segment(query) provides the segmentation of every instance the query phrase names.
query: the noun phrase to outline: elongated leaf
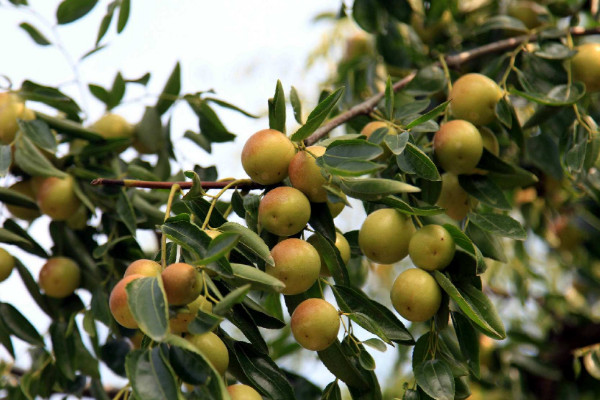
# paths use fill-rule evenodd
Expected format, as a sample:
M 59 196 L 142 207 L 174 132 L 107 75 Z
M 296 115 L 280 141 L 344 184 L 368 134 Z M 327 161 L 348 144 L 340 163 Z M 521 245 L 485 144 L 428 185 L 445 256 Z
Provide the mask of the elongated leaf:
M 72 138 L 79 138 L 94 142 L 99 142 L 104 140 L 103 137 L 94 131 L 84 127 L 80 124 L 66 119 L 62 119 L 38 112 L 36 112 L 36 116 L 48 124 L 52 128 Z
M 74 121 L 80 121 L 80 115 L 81 109 L 73 99 L 61 92 L 56 88 L 40 85 L 31 81 L 27 80 L 23 82 L 19 94 L 24 99 L 41 102 L 49 106 L 66 113 L 68 117 Z M 40 115 L 36 111 L 36 115 Z
M 31 243 L 28 239 L 21 236 L 4 228 L 0 228 L 0 243 L 14 244 L 20 247 L 32 247 Z
M 403 213 L 408 215 L 429 216 L 437 215 L 444 213 L 444 209 L 437 206 L 433 206 L 417 207 L 409 205 L 408 203 L 396 196 L 388 196 L 378 201 L 381 203 L 389 206 L 394 208 Z
M 137 229 L 136 224 L 136 218 L 134 210 L 130 200 L 125 191 L 124 188 L 121 192 L 117 201 L 116 208 L 118 218 L 123 222 L 132 236 L 135 237 Z
M 280 80 L 278 80 L 276 86 L 274 97 L 271 99 L 269 99 L 269 127 L 284 133 L 286 132 L 286 111 L 285 96 L 284 92 L 283 87 Z
M 503 244 L 497 236 L 480 228 L 475 224 L 468 224 L 466 231 L 467 235 L 471 238 L 473 242 L 479 249 L 484 256 L 503 262 L 507 262 L 507 258 L 504 249 Z
M 269 349 L 256 324 L 249 312 L 242 304 L 235 304 L 227 314 L 227 319 L 239 329 L 254 347 L 255 350 L 261 353 L 269 354 Z
M 97 4 L 98 0 L 63 0 L 59 6 L 56 12 L 56 16 L 58 24 L 66 24 L 75 21 L 80 18 L 84 16 L 92 10 L 96 4 Z
M 174 372 L 166 361 L 160 347 L 156 347 L 152 349 L 140 350 L 135 350 L 129 353 L 126 360 L 126 365 L 127 375 L 130 380 L 133 392 L 137 398 L 151 400 L 159 400 L 182 399 L 181 395 L 178 389 L 178 385 L 175 378 Z
M 519 240 L 525 240 L 527 236 L 526 232 L 523 228 L 520 223 L 507 215 L 491 213 L 470 213 L 468 215 L 470 223 L 477 225 L 483 230 L 514 239 Z
M 397 343 L 410 344 L 414 342 L 411 334 L 404 326 L 402 322 L 386 307 L 370 298 L 360 290 L 351 287 L 336 284 L 332 289 L 338 304 L 343 312 L 356 312 L 361 313 L 370 318 L 375 325 L 384 333 L 386 337 L 382 337 L 382 340 L 386 341 L 390 340 Z M 369 330 L 367 326 L 362 326 L 366 329 Z M 377 332 L 371 332 L 377 334 Z
M 459 175 L 459 184 L 465 191 L 483 203 L 495 208 L 506 210 L 510 210 L 512 208 L 501 189 L 489 177 L 482 175 Z
M 20 276 L 23 283 L 34 300 L 38 306 L 48 314 L 50 313 L 46 300 L 40 292 L 39 286 L 33 277 L 28 269 L 22 264 L 20 260 L 15 259 L 15 266 Z
M 24 22 L 19 25 L 23 30 L 27 32 L 33 41 L 39 45 L 44 46 L 46 46 L 52 44 L 39 30 L 32 25 Z
M 206 254 L 205 258 L 201 259 L 198 263 L 203 265 L 208 264 L 214 262 L 223 257 L 231 251 L 237 244 L 240 238 L 240 235 L 236 233 L 222 233 L 215 238 L 211 241 Z
M 17 357 L 15 357 L 14 347 L 11 340 L 10 333 L 1 318 L 0 319 L 0 343 L 8 352 L 13 358 L 13 359 Z
M 8 303 L 0 302 L 0 317 L 9 332 L 19 338 L 33 345 L 44 347 L 44 342 L 42 338 L 35 328 L 15 307 Z
M 397 134 L 386 134 L 383 140 L 383 142 L 390 151 L 396 156 L 402 154 L 408 142 L 410 136 L 408 132 L 404 132 Z
M 291 88 L 290 95 L 290 102 L 291 102 L 295 120 L 300 124 L 302 125 L 303 124 L 302 115 L 302 107 L 300 99 L 296 89 L 293 85 Z
M 204 311 L 200 309 L 197 313 L 196 317 L 189 323 L 188 328 L 189 333 L 198 335 L 215 330 L 224 319 L 224 318 Z
M 417 118 L 411 122 L 406 126 L 406 129 L 410 129 L 414 127 L 424 123 L 435 118 L 445 110 L 451 101 L 449 100 L 440 104 L 425 114 Z
M 425 361 L 417 366 L 414 371 L 416 381 L 420 388 L 431 397 L 437 400 L 453 400 L 455 395 L 455 389 L 454 378 L 450 369 L 446 362 L 438 359 Z
M 343 94 L 343 88 L 339 88 L 316 106 L 316 107 L 309 115 L 305 124 L 291 136 L 292 141 L 298 142 L 307 138 L 322 124 L 333 109 Z
M 461 287 L 460 291 L 450 280 L 447 276 L 438 271 L 434 271 L 434 276 L 437 282 L 442 288 L 466 315 L 469 319 L 475 323 L 484 334 L 491 337 L 499 340 L 504 339 L 506 335 L 503 324 L 494 307 L 486 296 L 480 291 L 468 284 Z
M 240 113 L 248 117 L 256 119 L 261 117 L 258 117 L 260 116 L 248 112 L 236 106 L 222 100 L 216 98 L 208 97 L 204 97 L 205 101 L 214 103 L 224 108 L 226 108 Z
M 470 370 L 477 379 L 480 375 L 479 344 L 477 333 L 467 318 L 459 312 L 455 311 L 450 313 L 451 315 L 453 324 L 461 351 Z
M 337 163 L 335 167 L 327 164 L 323 162 L 323 158 L 319 157 L 317 160 L 317 164 L 331 174 L 343 177 L 358 177 L 367 174 L 374 173 L 385 168 L 385 166 L 371 161 L 352 159 L 342 159 L 336 160 Z
M 242 249 L 242 253 L 250 252 L 264 261 L 269 265 L 274 265 L 274 261 L 271 255 L 268 247 L 261 237 L 253 231 L 235 222 L 227 222 L 220 226 L 219 225 L 219 230 L 223 232 L 231 232 L 239 234 L 240 238 L 236 248 Z
M 165 339 L 168 333 L 168 305 L 162 284 L 162 280 L 157 277 L 145 277 L 136 279 L 127 285 L 128 303 L 132 314 L 143 332 L 155 341 L 161 341 Z
M 56 143 L 56 139 L 45 122 L 41 120 L 30 120 L 32 121 L 18 120 L 19 127 L 24 134 L 37 146 L 53 153 L 56 151 L 57 144 Z
M 326 237 L 332 242 L 334 243 L 336 239 L 336 232 L 335 227 L 331 213 L 326 203 L 311 203 L 311 213 L 309 221 L 310 226 L 317 232 Z
M 235 135 L 229 132 L 220 119 L 214 110 L 210 107 L 206 101 L 201 101 L 195 109 L 196 112 L 199 117 L 199 123 L 201 132 L 210 142 L 221 143 L 231 141 L 235 139 Z
M 348 272 L 339 252 L 333 243 L 335 242 L 327 239 L 325 236 L 317 232 L 315 233 L 316 243 L 311 243 L 317 250 L 323 262 L 324 261 L 336 284 L 345 285 L 349 285 L 350 281 L 349 280 Z
M 201 238 L 205 236 L 208 241 L 208 236 L 197 226 L 185 220 L 176 220 L 170 219 L 161 226 L 161 230 L 169 239 L 193 253 L 197 255 L 199 259 L 206 257 L 207 246 Z
M 332 166 L 336 166 L 345 161 L 357 159 L 364 160 L 372 160 L 380 156 L 383 152 L 380 146 L 376 145 L 376 144 L 356 139 L 358 140 L 344 140 L 336 141 L 329 145 L 324 155 L 322 156 L 325 163 Z
M 336 379 L 335 380 L 327 385 L 324 390 L 321 399 L 324 400 L 342 400 L 342 397 L 340 389 Z
M 217 315 L 225 315 L 234 305 L 242 302 L 248 293 L 251 287 L 249 283 L 233 290 L 222 299 L 219 302 L 213 309 L 213 313 Z
M 0 202 L 7 204 L 23 207 L 34 210 L 38 210 L 38 206 L 34 199 L 13 189 L 7 188 L 0 188 Z
M 179 95 L 181 88 L 181 69 L 179 61 L 174 68 L 169 78 L 166 83 L 160 96 L 155 106 L 155 108 L 160 115 L 164 114 L 168 109 L 175 101 L 175 98 Z
M 122 0 L 121 3 L 119 12 L 119 16 L 117 26 L 117 32 L 120 33 L 123 31 L 128 21 L 130 13 L 130 0 Z
M 64 322 L 60 322 L 54 321 L 50 327 L 50 334 L 52 342 L 53 351 L 56 359 L 56 364 L 58 368 L 68 379 L 73 380 L 75 379 L 75 364 L 74 366 L 75 351 L 74 344 L 71 336 L 67 334 L 67 324 Z
M 266 273 L 255 267 L 241 264 L 232 263 L 231 267 L 235 278 L 243 282 L 251 284 L 253 289 L 264 290 L 271 290 L 277 292 L 279 292 L 285 288 L 285 284 L 278 279 Z
M 407 143 L 403 153 L 397 156 L 397 164 L 400 169 L 410 174 L 416 174 L 417 176 L 427 180 L 439 181 L 441 178 L 436 166 L 430 158 L 421 150 L 411 142 Z
M 580 82 L 575 82 L 571 85 L 560 85 L 553 88 L 547 93 L 540 93 L 523 91 L 513 88 L 509 90 L 511 94 L 514 94 L 539 104 L 551 106 L 563 106 L 575 104 L 578 101 L 585 95 L 585 90 L 584 85 Z
M 345 383 L 350 386 L 366 389 L 368 388 L 368 383 L 357 368 L 343 351 L 340 342 L 336 340 L 333 344 L 324 350 L 318 352 L 319 359 L 332 374 Z
M 419 192 L 420 188 L 410 185 L 406 183 L 390 179 L 374 178 L 354 179 L 346 178 L 341 181 L 340 188 L 348 195 L 363 200 L 379 200 L 388 195 L 396 193 L 406 192 L 410 193 Z
M 51 162 L 45 157 L 27 137 L 21 135 L 17 141 L 15 153 L 15 162 L 19 167 L 32 176 L 43 176 L 48 177 L 55 176 L 63 179 L 67 174 L 53 166 Z

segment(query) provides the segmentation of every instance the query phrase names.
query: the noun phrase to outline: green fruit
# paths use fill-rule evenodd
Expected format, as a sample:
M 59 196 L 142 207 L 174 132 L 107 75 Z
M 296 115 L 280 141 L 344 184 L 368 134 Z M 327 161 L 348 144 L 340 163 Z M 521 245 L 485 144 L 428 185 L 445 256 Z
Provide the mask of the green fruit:
M 471 199 L 467 192 L 459 185 L 458 177 L 450 172 L 442 174 L 442 186 L 440 194 L 436 204 L 445 209 L 446 214 L 451 218 L 457 221 L 459 221 L 466 217 L 468 213 L 476 203 L 476 199 Z
M 32 221 L 41 215 L 40 210 L 25 207 L 8 204 L 6 204 L 8 211 L 15 217 L 24 220 L 28 221 Z M 34 201 L 35 201 L 35 196 L 31 180 L 27 179 L 22 181 L 17 182 L 10 186 L 10 189 L 28 197 Z
M 344 235 L 339 232 L 336 232 L 336 237 L 335 246 L 338 250 L 344 264 L 347 264 L 350 259 L 351 253 L 350 245 Z M 322 251 L 317 235 L 312 235 L 306 240 L 318 251 L 321 263 L 320 274 L 324 276 L 332 276 L 322 256 Z
M 311 298 L 304 301 L 298 305 L 292 314 L 291 319 L 291 329 L 294 337 L 301 346 L 309 350 L 316 351 L 320 351 L 326 349 L 336 341 L 340 325 L 339 314 L 335 308 L 325 300 L 317 298 Z
M 39 286 L 49 297 L 58 298 L 63 298 L 71 295 L 80 284 L 81 276 L 80 268 L 72 259 L 64 257 L 52 257 L 46 262 L 40 271 L 39 276 Z
M 169 320 L 169 324 L 171 333 L 179 334 L 181 333 L 188 332 L 188 325 L 196 316 L 199 310 L 209 313 L 212 313 L 213 305 L 203 296 L 198 296 L 198 298 L 183 308 L 178 310 L 177 311 L 174 317 Z
M 133 274 L 124 277 L 116 284 L 111 292 L 109 299 L 109 306 L 111 313 L 116 321 L 121 325 L 132 330 L 138 328 L 138 324 L 131 312 L 128 301 L 128 295 L 126 289 L 127 285 L 134 280 L 145 277 L 143 275 Z
M 229 354 L 227 348 L 221 339 L 215 334 L 211 332 L 208 332 L 200 335 L 188 335 L 184 338 L 187 340 L 199 350 L 211 364 L 218 373 L 222 376 L 226 371 L 229 364 Z
M 203 279 L 200 273 L 192 265 L 185 263 L 175 263 L 168 266 L 162 271 L 161 275 L 165 291 L 169 305 L 185 305 L 192 302 L 199 296 L 203 286 Z
M 162 267 L 159 263 L 152 260 L 146 259 L 140 259 L 135 261 L 130 264 L 125 271 L 124 276 L 133 275 L 142 275 L 148 277 L 152 277 L 160 275 L 162 271 Z
M 533 1 L 513 1 L 508 8 L 508 15 L 518 19 L 529 29 L 535 28 L 541 25 L 542 23 L 540 16 L 547 14 L 547 10 L 542 6 Z
M 134 135 L 134 126 L 131 124 L 121 116 L 116 114 L 109 113 L 104 115 L 98 120 L 90 126 L 90 129 L 96 132 L 105 139 L 130 138 Z
M 434 278 L 426 271 L 416 268 L 411 268 L 401 273 L 396 279 L 391 290 L 391 300 L 394 307 L 399 314 L 406 319 L 413 322 L 420 322 L 425 321 L 433 317 L 440 307 L 442 298 L 442 293 L 440 288 Z
M 292 142 L 282 133 L 276 130 L 270 129 L 266 129 L 257 132 L 248 139 L 243 148 L 241 158 L 242 164 L 244 169 L 251 179 L 258 183 L 265 185 L 271 185 L 280 182 L 288 176 L 288 167 L 295 154 L 295 148 Z
M 9 145 L 14 141 L 16 134 L 19 130 L 18 119 L 27 120 L 31 120 L 35 119 L 35 113 L 26 107 L 24 103 L 15 95 L 4 93 L 0 102 L 0 145 Z
M 294 188 L 285 186 L 280 186 L 266 193 L 260 203 L 258 213 L 258 220 L 261 227 L 274 234 L 280 236 L 291 236 L 303 230 L 310 218 L 311 209 L 310 202 L 302 192 Z
M 571 66 L 574 79 L 585 83 L 587 92 L 595 92 L 600 90 L 600 43 L 586 43 L 576 47 L 577 53 L 571 60 Z
M 325 152 L 326 148 L 322 146 L 311 146 L 306 148 L 306 151 L 300 151 L 293 157 L 289 165 L 288 172 L 292 186 L 304 193 L 311 202 L 325 202 L 327 199 L 327 193 L 323 186 L 327 182 L 321 173 L 321 169 L 316 163 L 316 157 L 322 156 Z
M 445 228 L 439 225 L 426 225 L 415 233 L 412 237 L 409 244 L 409 255 L 414 264 L 418 267 L 430 271 L 442 269 L 449 265 L 453 258 L 455 253 L 455 244 L 453 238 Z
M 481 157 L 483 152 L 483 143 L 481 135 L 476 127 L 468 121 L 460 120 L 453 120 L 442 125 L 439 130 L 435 133 L 433 140 L 433 146 L 436 157 L 441 167 L 448 172 L 456 174 L 469 174 L 474 172 L 475 168 Z
M 256 390 L 249 386 L 242 384 L 234 384 L 236 385 L 231 385 L 226 388 L 232 400 L 262 400 L 262 397 Z
M 498 102 L 502 97 L 503 93 L 500 87 L 492 80 L 486 76 L 478 73 L 469 73 L 461 77 L 455 82 L 449 95 L 450 101 L 450 109 L 453 116 L 458 119 L 464 119 L 476 125 L 484 125 L 490 123 L 496 119 L 495 109 Z
M 66 220 L 76 212 L 81 204 L 81 202 L 75 193 L 75 181 L 73 177 L 69 175 L 64 178 L 51 177 L 47 178 L 42 182 L 37 191 L 37 202 L 42 213 L 47 215 L 55 221 L 62 221 Z
M 317 251 L 312 245 L 305 241 L 293 238 L 283 240 L 273 247 L 271 251 L 271 255 L 274 261 L 275 266 L 267 265 L 264 271 L 282 281 L 286 286 L 281 292 L 286 295 L 292 295 L 301 293 L 306 291 L 315 283 L 319 276 L 321 265 L 320 257 Z
M 415 228 L 411 220 L 407 217 L 394 209 L 387 208 L 377 210 L 368 215 L 363 224 L 359 232 L 359 245 L 362 251 L 369 259 L 378 263 L 387 264 L 394 263 L 404 258 L 408 253 L 408 245 Z
M 13 270 L 15 265 L 15 261 L 12 255 L 2 248 L 0 248 L 0 282 L 4 281 L 9 277 Z

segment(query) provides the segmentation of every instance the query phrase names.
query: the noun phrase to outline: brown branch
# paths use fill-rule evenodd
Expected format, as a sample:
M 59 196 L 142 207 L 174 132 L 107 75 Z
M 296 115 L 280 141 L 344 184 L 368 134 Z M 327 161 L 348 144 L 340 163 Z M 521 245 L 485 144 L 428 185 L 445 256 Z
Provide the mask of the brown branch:
M 170 189 L 173 185 L 177 184 L 183 189 L 190 189 L 194 183 L 190 181 L 175 182 L 157 181 L 147 181 L 127 179 L 123 180 L 116 179 L 96 178 L 91 183 L 92 185 L 119 186 L 143 188 L 156 189 Z M 222 189 L 234 180 L 226 180 L 224 181 L 207 181 L 201 182 L 201 185 L 204 190 L 217 189 Z M 230 188 L 232 189 L 241 188 L 250 190 L 253 189 L 262 189 L 267 186 L 259 184 L 248 179 Z

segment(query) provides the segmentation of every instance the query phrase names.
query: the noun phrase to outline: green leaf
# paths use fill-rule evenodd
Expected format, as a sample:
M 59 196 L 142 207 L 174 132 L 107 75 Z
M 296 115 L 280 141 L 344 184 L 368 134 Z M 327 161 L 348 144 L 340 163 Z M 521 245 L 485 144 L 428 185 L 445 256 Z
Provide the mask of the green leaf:
M 524 240 L 528 237 L 526 232 L 520 223 L 507 215 L 491 213 L 469 213 L 468 216 L 470 222 L 478 226 L 483 230 L 514 239 L 519 240 Z
M 442 288 L 458 306 L 470 320 L 474 322 L 479 329 L 485 334 L 490 337 L 500 340 L 504 339 L 506 335 L 503 324 L 493 305 L 485 295 L 470 284 L 463 285 L 460 290 L 453 284 L 447 276 L 438 271 L 434 271 L 434 276 L 437 282 Z
M 24 134 L 36 145 L 41 148 L 49 151 L 53 153 L 56 152 L 57 145 L 55 136 L 54 136 L 46 123 L 41 120 L 32 120 L 30 121 L 18 120 L 19 127 Z
M 144 114 L 140 122 L 135 127 L 135 139 L 140 142 L 142 146 L 151 153 L 155 153 L 159 151 L 160 148 L 164 146 L 164 142 L 161 119 L 159 114 L 154 107 L 146 107 Z
M 317 159 L 317 164 L 331 174 L 343 177 L 358 177 L 367 174 L 374 173 L 384 168 L 384 165 L 369 161 L 353 159 L 340 159 L 335 167 L 327 164 L 324 162 L 322 156 Z
M 261 237 L 253 231 L 235 222 L 227 222 L 217 228 L 223 232 L 232 232 L 240 235 L 239 243 L 238 243 L 237 248 L 241 249 L 243 253 L 248 252 L 258 257 L 268 264 L 272 266 L 275 264 L 270 252 L 269 248 Z
M 38 210 L 38 207 L 36 201 L 30 197 L 17 191 L 13 189 L 7 188 L 0 188 L 0 202 L 7 204 L 23 207 L 34 210 Z
M 113 2 L 108 5 L 106 14 L 104 16 L 100 24 L 97 35 L 95 44 L 96 48 L 90 52 L 94 52 L 104 47 L 97 47 L 98 45 L 107 32 L 110 25 L 112 21 L 117 4 L 117 2 Z M 91 53 L 89 53 L 84 56 L 85 57 Z
M 317 232 L 315 233 L 316 243 L 311 243 L 317 250 L 322 260 L 326 265 L 336 284 L 347 285 L 350 283 L 349 279 L 348 272 L 339 252 L 333 243 L 335 242 L 328 239 L 323 235 Z
M 371 355 L 366 351 L 365 352 L 364 350 L 360 352 L 358 357 L 360 365 L 366 370 L 374 371 L 376 367 L 376 365 L 375 361 Z
M 408 215 L 427 216 L 439 215 L 444 213 L 444 209 L 437 206 L 430 206 L 418 207 L 412 206 L 400 198 L 395 196 L 388 196 L 378 201 L 379 203 L 387 205 L 394 208 L 403 213 Z
M 179 95 L 181 88 L 181 69 L 179 61 L 174 68 L 164 87 L 162 92 L 155 106 L 156 111 L 162 116 L 171 106 L 175 102 L 175 98 Z
M 205 257 L 197 262 L 200 264 L 205 265 L 214 262 L 223 257 L 233 249 L 237 244 L 240 238 L 240 235 L 236 233 L 222 233 L 215 238 L 211 240 Z
M 121 222 L 123 222 L 126 227 L 132 236 L 135 237 L 137 229 L 136 224 L 136 218 L 134 210 L 130 200 L 126 193 L 126 189 L 122 189 L 117 200 L 116 204 L 116 208 L 117 216 Z
M 156 277 L 142 277 L 134 280 L 128 284 L 126 288 L 128 296 L 128 301 L 129 307 L 134 318 L 137 322 L 141 330 L 148 336 L 155 341 L 161 341 L 165 339 L 168 333 L 168 305 L 161 278 Z
M 324 390 L 322 395 L 321 400 L 342 400 L 342 397 L 340 389 L 336 379 L 335 380 L 327 385 Z
M 258 290 L 269 290 L 279 292 L 285 288 L 285 284 L 278 279 L 266 273 L 255 267 L 236 263 L 232 263 L 231 266 L 235 278 L 244 282 L 251 284 L 253 289 Z
M 324 155 L 322 156 L 325 163 L 332 166 L 336 166 L 341 163 L 350 159 L 373 160 L 380 156 L 384 152 L 379 145 L 361 140 L 342 140 L 340 141 L 336 141 L 329 145 Z
M 284 133 L 286 132 L 286 111 L 285 96 L 283 88 L 280 80 L 278 80 L 276 86 L 274 97 L 268 101 L 269 109 L 269 127 Z
M 127 354 L 126 363 L 127 376 L 130 380 L 134 395 L 139 399 L 150 400 L 171 400 L 181 399 L 182 397 L 178 389 L 179 385 L 176 380 L 174 373 L 161 351 L 161 347 L 156 347 L 152 349 L 135 350 Z
M 386 352 L 387 348 L 386 344 L 381 340 L 376 338 L 373 338 L 362 341 L 362 344 L 366 345 L 375 349 L 381 352 Z
M 517 32 L 526 33 L 528 30 L 524 23 L 518 19 L 507 15 L 496 15 L 486 19 L 486 20 L 475 32 L 476 36 L 491 30 L 505 30 L 513 32 Z
M 406 344 L 410 344 L 414 343 L 413 337 L 403 324 L 388 308 L 377 302 L 371 299 L 359 289 L 347 286 L 337 284 L 331 287 L 339 306 L 342 311 L 350 313 L 361 313 L 371 320 L 372 323 L 386 335 L 380 338 L 389 343 L 390 340 L 397 343 Z M 377 335 L 378 332 L 369 331 Z M 366 329 L 369 330 L 367 326 L 362 326 Z
M 0 319 L 0 344 L 6 349 L 13 359 L 17 357 L 15 355 L 14 348 L 10 335 L 10 333 L 5 325 L 1 318 Z
M 295 142 L 299 142 L 307 138 L 322 124 L 333 109 L 343 94 L 344 88 L 339 88 L 316 106 L 316 107 L 309 115 L 305 124 L 292 135 L 291 140 Z
M 436 400 L 453 400 L 455 393 L 454 377 L 452 375 L 452 371 L 445 361 L 437 359 L 425 361 L 417 366 L 414 371 L 416 382 L 423 391 Z
M 319 358 L 325 366 L 334 376 L 350 386 L 366 389 L 368 388 L 368 383 L 359 370 L 347 355 L 343 352 L 341 343 L 336 340 L 333 344 L 324 350 L 318 351 Z
M 310 226 L 317 232 L 326 237 L 333 243 L 335 242 L 336 238 L 336 232 L 334 222 L 328 207 L 325 203 L 311 203 L 311 213 L 309 221 Z
M 570 58 L 575 55 L 577 51 L 571 49 L 567 46 L 557 42 L 548 42 L 542 44 L 540 48 L 533 53 L 535 56 L 546 59 L 551 60 L 564 60 Z
M 205 101 L 201 101 L 195 110 L 199 117 L 199 121 L 201 133 L 211 142 L 220 143 L 231 141 L 235 139 L 235 135 L 229 132 L 223 124 L 213 109 Z
M 50 334 L 52 342 L 52 346 L 56 361 L 56 365 L 65 377 L 71 380 L 75 380 L 75 364 L 74 366 L 75 350 L 71 334 L 70 336 L 67 331 L 68 327 L 67 323 L 55 321 L 50 326 Z
M 383 142 L 390 151 L 395 155 L 400 155 L 404 150 L 408 142 L 410 136 L 408 132 L 403 132 L 399 134 L 388 134 L 384 137 Z
M 30 24 L 24 22 L 19 25 L 19 26 L 28 33 L 32 40 L 39 45 L 44 46 L 46 46 L 52 44 L 39 30 Z
M 451 312 L 452 322 L 459 343 L 460 349 L 470 370 L 478 380 L 480 376 L 479 342 L 477 333 L 467 318 L 458 311 Z
M 56 12 L 57 21 L 59 25 L 63 24 L 67 24 L 73 22 L 89 13 L 94 7 L 97 4 L 98 0 L 63 0 L 59 6 Z
M 224 298 L 220 300 L 218 304 L 213 307 L 213 313 L 217 315 L 224 315 L 235 305 L 242 302 L 250 290 L 252 285 L 246 284 L 235 289 L 228 293 Z
M 13 335 L 26 342 L 33 345 L 44 347 L 44 343 L 43 339 L 32 324 L 13 306 L 11 304 L 0 302 L 0 317 L 8 331 Z
M 480 249 L 483 256 L 495 259 L 501 262 L 507 262 L 507 260 L 503 245 L 497 236 L 480 228 L 474 224 L 469 224 L 466 229 L 467 234 L 477 246 Z
M 12 154 L 11 145 L 0 145 L 0 177 L 6 176 L 12 163 Z
M 353 6 L 352 11 L 352 15 L 355 20 L 360 27 L 366 31 L 370 33 L 376 33 L 378 30 L 378 11 L 379 7 L 377 2 L 374 0 L 355 0 Z
M 121 1 L 118 20 L 117 27 L 117 32 L 120 33 L 124 30 L 128 21 L 130 13 L 130 0 L 121 0 Z
M 205 258 L 207 246 L 200 238 L 204 235 L 207 239 L 209 237 L 196 225 L 184 220 L 176 220 L 170 219 L 161 226 L 161 230 L 169 239 L 193 253 L 197 255 L 198 259 Z
M 379 200 L 388 195 L 396 193 L 412 193 L 419 192 L 420 188 L 396 180 L 377 178 L 366 178 L 358 179 L 346 178 L 341 180 L 340 188 L 345 193 L 351 197 L 357 198 L 363 200 L 370 200 L 372 201 Z
M 562 85 L 556 86 L 546 93 L 542 93 L 521 91 L 514 88 L 510 88 L 509 92 L 539 104 L 551 106 L 563 106 L 575 104 L 577 102 L 585 95 L 586 91 L 583 83 L 579 82 L 575 82 L 571 85 Z
M 291 88 L 290 95 L 290 100 L 292 107 L 294 115 L 295 120 L 300 124 L 302 125 L 303 124 L 302 117 L 302 107 L 300 99 L 296 89 L 293 85 Z
M 199 310 L 195 318 L 189 323 L 188 328 L 189 333 L 198 335 L 215 330 L 224 319 L 225 318 L 210 313 Z
M 434 108 L 425 114 L 417 118 L 408 124 L 405 128 L 410 129 L 414 127 L 422 124 L 435 118 L 445 110 L 450 103 L 450 100 L 447 100 Z
M 236 304 L 227 314 L 227 319 L 241 331 L 254 347 L 254 349 L 261 353 L 269 354 L 269 349 L 256 323 L 244 305 Z
M 436 166 L 430 158 L 421 150 L 411 142 L 407 143 L 403 153 L 396 157 L 398 167 L 403 171 L 410 174 L 416 174 L 417 176 L 427 180 L 436 181 L 440 181 L 441 178 Z
M 80 124 L 72 121 L 51 116 L 36 111 L 37 118 L 47 123 L 52 128 L 71 138 L 78 138 L 94 142 L 104 141 L 103 137 L 94 131 L 84 127 Z
M 436 65 L 423 68 L 418 71 L 416 76 L 407 86 L 404 90 L 407 94 L 414 96 L 428 96 L 443 90 L 446 84 L 446 78 L 443 69 Z M 408 115 L 405 111 L 406 116 Z
M 511 110 L 512 106 L 509 103 L 505 97 L 502 97 L 498 102 L 495 109 L 495 113 L 501 123 L 509 129 L 512 127 L 512 114 Z
M 501 190 L 496 183 L 484 175 L 459 175 L 458 177 L 460 186 L 470 195 L 483 203 L 492 207 L 504 210 L 511 210 L 512 207 Z
M 204 99 L 205 101 L 214 103 L 224 108 L 226 108 L 240 113 L 248 117 L 256 119 L 260 118 L 258 115 L 252 114 L 236 106 L 222 100 L 215 98 L 209 97 L 205 97 Z
M 16 164 L 24 171 L 33 176 L 41 176 L 48 177 L 55 176 L 63 179 L 67 174 L 53 166 L 51 162 L 46 158 L 26 136 L 20 135 L 16 143 L 15 158 Z
M 49 106 L 66 113 L 69 118 L 75 121 L 80 121 L 79 113 L 82 111 L 74 100 L 57 89 L 52 87 L 43 86 L 28 80 L 24 81 L 18 94 L 25 100 L 39 101 Z M 35 112 L 37 116 L 40 117 L 40 113 Z
M 0 243 L 14 244 L 20 247 L 32 247 L 31 243 L 28 239 L 21 236 L 4 228 L 0 228 Z

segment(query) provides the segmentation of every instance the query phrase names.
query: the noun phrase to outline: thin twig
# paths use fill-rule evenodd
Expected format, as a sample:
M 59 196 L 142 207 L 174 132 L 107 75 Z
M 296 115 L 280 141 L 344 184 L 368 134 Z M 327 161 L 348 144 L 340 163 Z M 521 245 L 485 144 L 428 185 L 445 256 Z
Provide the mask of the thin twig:
M 181 189 L 190 189 L 194 183 L 190 181 L 169 182 L 163 181 L 147 181 L 127 179 L 122 180 L 116 179 L 97 178 L 90 183 L 93 185 L 135 187 L 139 188 L 158 189 L 171 189 L 172 186 L 179 185 Z M 204 190 L 217 189 L 222 189 L 233 182 L 235 180 L 226 180 L 224 181 L 207 181 L 201 182 L 201 185 Z M 267 186 L 259 184 L 248 179 L 249 180 L 238 180 L 238 183 L 233 188 L 242 188 L 250 190 L 255 189 L 263 189 Z

